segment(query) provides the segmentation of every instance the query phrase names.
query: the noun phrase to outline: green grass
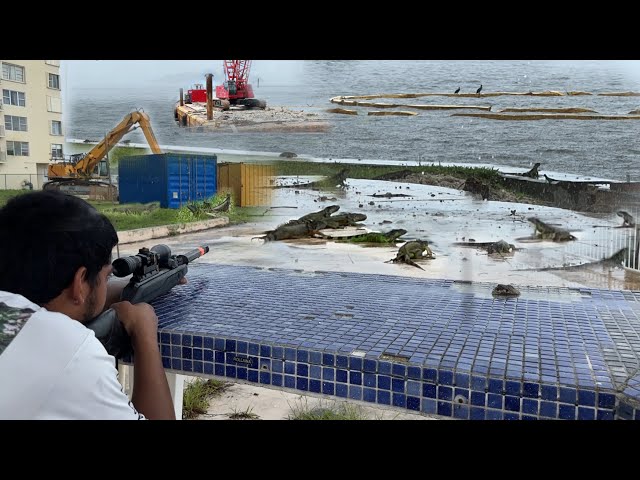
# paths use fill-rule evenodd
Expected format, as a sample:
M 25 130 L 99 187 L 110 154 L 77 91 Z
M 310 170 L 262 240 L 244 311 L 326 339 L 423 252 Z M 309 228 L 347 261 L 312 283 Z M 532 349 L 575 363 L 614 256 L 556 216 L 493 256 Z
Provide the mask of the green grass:
M 260 417 L 252 411 L 253 407 L 249 406 L 246 410 L 241 411 L 234 409 L 232 413 L 228 415 L 229 419 L 236 420 L 251 420 L 260 419 Z
M 221 395 L 228 387 L 229 383 L 211 379 L 205 380 L 201 379 L 197 379 L 188 384 L 184 390 L 183 397 L 183 406 L 182 419 L 191 419 L 196 417 L 201 414 L 206 413 L 209 404 L 209 400 L 213 397 Z
M 153 208 L 148 204 L 119 204 L 115 202 L 88 200 L 96 209 L 107 216 L 118 231 L 173 224 L 179 224 L 212 219 L 207 214 L 194 215 L 185 207 L 178 209 Z M 251 216 L 258 214 L 259 208 L 253 207 L 238 207 L 234 205 L 233 200 L 229 212 L 221 212 L 220 216 L 227 216 L 231 225 L 247 222 Z M 12 197 L 29 192 L 28 190 L 0 190 L 0 208 Z M 224 194 L 219 194 L 207 200 L 215 205 L 221 202 L 225 198 Z
M 290 420 L 369 420 L 368 415 L 363 412 L 362 408 L 358 405 L 343 403 L 324 406 L 321 404 L 313 408 L 309 407 L 306 401 L 290 407 L 291 411 L 288 418 Z
M 391 166 L 362 164 L 351 164 L 308 162 L 296 162 L 278 161 L 274 162 L 276 174 L 281 176 L 302 175 L 334 175 L 344 168 L 348 168 L 348 178 L 361 179 L 372 179 L 380 175 L 408 170 L 417 173 L 448 175 L 463 179 L 474 177 L 492 183 L 500 182 L 500 176 L 498 170 L 482 167 L 444 166 L 433 165 L 413 166 Z

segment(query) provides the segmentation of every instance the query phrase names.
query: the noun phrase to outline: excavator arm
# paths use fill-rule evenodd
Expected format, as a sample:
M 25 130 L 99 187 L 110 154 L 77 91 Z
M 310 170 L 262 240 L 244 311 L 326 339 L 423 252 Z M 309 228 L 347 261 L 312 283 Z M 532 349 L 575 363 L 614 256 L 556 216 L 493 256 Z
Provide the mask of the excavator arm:
M 153 153 L 158 154 L 162 153 L 152 129 L 149 117 L 146 113 L 138 111 L 134 111 L 125 116 L 123 120 L 113 129 L 108 133 L 106 137 L 85 155 L 75 166 L 75 171 L 78 176 L 90 176 L 96 166 L 117 143 L 128 133 L 137 128 L 136 123 L 142 129 L 146 139 Z

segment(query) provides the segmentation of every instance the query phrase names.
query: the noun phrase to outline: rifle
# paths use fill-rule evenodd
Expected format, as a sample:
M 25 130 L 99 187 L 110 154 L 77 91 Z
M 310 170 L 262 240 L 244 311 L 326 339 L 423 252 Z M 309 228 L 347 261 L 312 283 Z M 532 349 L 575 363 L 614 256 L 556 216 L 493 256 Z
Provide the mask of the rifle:
M 112 262 L 113 274 L 118 277 L 125 277 L 132 274 L 132 277 L 121 293 L 121 301 L 128 301 L 132 304 L 151 301 L 168 291 L 180 282 L 187 272 L 187 264 L 210 251 L 208 246 L 199 247 L 182 255 L 171 255 L 170 247 L 160 244 L 149 249 L 145 247 L 139 250 L 138 254 L 131 256 L 118 258 Z M 109 309 L 84 325 L 93 330 L 109 354 L 119 360 L 133 352 L 131 340 L 124 327 L 117 317 L 115 310 Z

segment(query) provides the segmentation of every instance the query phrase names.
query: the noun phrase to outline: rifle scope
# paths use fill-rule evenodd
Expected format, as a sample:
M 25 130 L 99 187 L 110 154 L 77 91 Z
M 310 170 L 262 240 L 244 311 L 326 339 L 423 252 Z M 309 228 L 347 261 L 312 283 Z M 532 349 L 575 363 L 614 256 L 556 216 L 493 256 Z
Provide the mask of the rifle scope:
M 145 269 L 154 266 L 158 268 L 172 268 L 178 265 L 187 264 L 191 261 L 210 251 L 208 246 L 199 247 L 185 254 L 172 256 L 170 248 L 166 245 L 160 244 L 149 249 L 145 248 L 140 249 L 138 254 L 132 256 L 122 257 L 117 259 L 112 262 L 113 274 L 118 277 L 125 277 L 131 274 L 139 273 Z

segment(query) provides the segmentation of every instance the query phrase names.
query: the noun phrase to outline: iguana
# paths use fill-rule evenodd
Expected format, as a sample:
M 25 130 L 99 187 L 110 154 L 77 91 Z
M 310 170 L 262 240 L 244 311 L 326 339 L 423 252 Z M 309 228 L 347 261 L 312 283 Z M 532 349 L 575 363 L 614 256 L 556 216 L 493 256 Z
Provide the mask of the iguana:
M 257 238 L 265 241 L 272 241 L 288 239 L 294 239 L 306 237 L 313 235 L 318 229 L 315 224 L 315 222 L 309 221 L 311 222 L 296 224 L 285 224 L 278 227 L 274 230 L 266 232 L 266 235 L 259 237 L 253 237 L 252 240 Z
M 317 220 L 318 224 L 323 223 L 328 228 L 338 228 L 346 226 L 354 226 L 357 222 L 361 222 L 367 219 L 367 217 L 365 214 L 355 213 L 345 213 L 326 217 Z
M 552 226 L 542 221 L 535 217 L 530 217 L 526 220 L 534 224 L 535 231 L 540 233 L 539 237 L 542 239 L 546 239 L 558 242 L 574 240 L 577 239 L 569 231 Z
M 492 296 L 520 296 L 520 291 L 512 285 L 502 284 L 498 284 L 492 291 Z
M 323 220 L 339 210 L 341 208 L 337 205 L 331 205 L 326 207 L 320 211 L 304 215 L 297 219 L 292 220 L 287 223 L 288 225 L 292 225 L 304 223 L 311 221 L 322 222 Z
M 598 266 L 619 268 L 625 260 L 627 256 L 628 248 L 623 247 L 612 255 L 601 260 L 577 265 L 538 268 L 517 270 L 515 271 L 541 271 L 564 270 L 578 270 Z
M 502 254 L 511 253 L 517 249 L 514 244 L 510 244 L 503 240 L 500 240 L 495 242 L 455 242 L 454 245 L 469 247 L 473 247 L 486 249 L 488 254 L 492 254 L 497 253 Z
M 532 168 L 528 171 L 521 174 L 520 175 L 520 176 L 532 178 L 537 179 L 539 178 L 539 174 L 538 169 L 541 164 L 542 163 L 536 162 Z
M 342 239 L 336 240 L 339 242 L 362 243 L 373 243 L 388 244 L 395 243 L 399 237 L 406 234 L 408 232 L 403 229 L 394 229 L 385 233 L 371 232 Z
M 631 227 L 635 226 L 635 221 L 634 219 L 628 212 L 624 211 L 619 211 L 618 210 L 617 215 L 623 218 L 623 222 L 622 226 L 625 227 Z
M 409 241 L 399 248 L 396 257 L 384 263 L 405 263 L 424 270 L 424 269 L 414 262 L 413 259 L 434 258 L 433 253 L 429 247 L 428 242 L 420 240 L 413 241 Z

